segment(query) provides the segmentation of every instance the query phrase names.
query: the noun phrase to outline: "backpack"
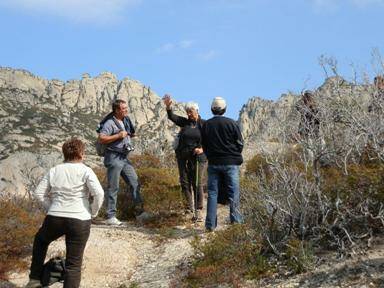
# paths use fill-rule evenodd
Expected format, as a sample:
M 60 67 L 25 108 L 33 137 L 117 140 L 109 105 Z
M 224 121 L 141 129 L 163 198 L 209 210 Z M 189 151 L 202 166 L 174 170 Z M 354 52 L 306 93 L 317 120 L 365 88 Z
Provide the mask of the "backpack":
M 43 287 L 47 287 L 57 282 L 62 282 L 64 281 L 65 269 L 65 259 L 61 257 L 56 257 L 52 258 L 44 264 L 43 269 L 42 275 L 40 280 Z
M 102 119 L 97 128 L 96 131 L 99 134 L 103 126 L 107 120 L 112 119 L 120 130 L 120 131 L 124 130 L 123 128 L 113 115 L 113 112 L 110 112 L 109 114 Z M 123 120 L 124 126 L 125 126 L 125 130 L 128 131 L 129 135 L 131 135 L 135 134 L 135 129 L 133 123 L 127 115 Z M 103 144 L 99 142 L 99 139 L 97 139 L 95 145 L 97 155 L 102 157 L 105 156 L 105 152 L 107 149 L 107 145 L 109 144 Z M 133 150 L 133 147 L 129 147 L 129 150 Z

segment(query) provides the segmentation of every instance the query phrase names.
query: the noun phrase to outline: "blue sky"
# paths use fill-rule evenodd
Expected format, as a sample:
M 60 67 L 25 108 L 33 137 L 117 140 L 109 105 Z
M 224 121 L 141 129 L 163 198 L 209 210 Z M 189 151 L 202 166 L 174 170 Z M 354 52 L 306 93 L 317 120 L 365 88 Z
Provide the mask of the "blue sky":
M 274 100 L 287 91 L 299 92 L 303 89 L 317 87 L 325 78 L 318 59 L 322 54 L 337 59 L 341 73 L 347 78 L 352 76 L 351 62 L 361 74 L 365 70 L 372 75 L 374 70 L 371 64 L 373 50 L 384 52 L 384 0 L 159 0 L 0 0 L 0 66 L 26 69 L 37 75 L 50 79 L 57 78 L 64 80 L 80 79 L 82 73 L 87 72 L 94 76 L 103 71 L 111 71 L 120 78 L 129 77 L 140 81 L 161 95 L 167 92 L 179 101 L 198 101 L 203 118 L 210 117 L 210 102 L 213 97 L 221 96 L 227 99 L 229 116 L 237 119 L 240 108 L 252 95 Z

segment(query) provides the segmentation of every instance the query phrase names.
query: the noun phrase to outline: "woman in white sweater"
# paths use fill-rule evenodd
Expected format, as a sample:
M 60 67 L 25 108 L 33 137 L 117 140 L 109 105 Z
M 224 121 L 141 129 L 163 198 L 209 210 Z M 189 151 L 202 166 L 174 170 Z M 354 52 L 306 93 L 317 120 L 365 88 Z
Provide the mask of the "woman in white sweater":
M 64 288 L 74 288 L 79 287 L 81 276 L 81 268 L 84 249 L 90 233 L 91 218 L 96 216 L 102 204 L 104 196 L 104 192 L 94 172 L 88 167 L 82 163 L 85 151 L 85 145 L 80 139 L 72 138 L 63 144 L 62 149 L 64 156 L 64 163 L 51 168 L 41 181 L 33 194 L 43 205 L 47 212 L 47 215 L 41 227 L 34 238 L 32 261 L 30 276 L 30 280 L 26 287 L 29 288 L 41 287 L 40 279 L 42 274 L 43 266 L 49 244 L 65 234 L 66 252 Z

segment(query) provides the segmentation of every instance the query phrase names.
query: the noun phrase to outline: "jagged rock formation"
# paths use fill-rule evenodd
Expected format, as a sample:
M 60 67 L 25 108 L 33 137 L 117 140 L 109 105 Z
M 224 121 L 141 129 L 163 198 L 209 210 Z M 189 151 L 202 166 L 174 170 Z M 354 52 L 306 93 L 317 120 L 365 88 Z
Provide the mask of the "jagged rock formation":
M 101 159 L 97 157 L 93 145 L 97 136 L 95 129 L 101 118 L 110 111 L 110 104 L 115 99 L 127 100 L 130 117 L 135 124 L 138 136 L 133 141 L 138 153 L 147 151 L 164 156 L 172 152 L 171 145 L 177 129 L 168 119 L 160 97 L 148 87 L 135 80 L 127 78 L 119 81 L 113 73 L 105 72 L 93 78 L 84 73 L 81 79 L 64 82 L 56 79 L 48 80 L 35 76 L 27 71 L 8 68 L 0 68 L 0 166 L 1 170 L 0 185 L 0 192 L 6 190 L 22 190 L 23 185 L 13 184 L 27 177 L 20 174 L 27 158 L 31 167 L 47 169 L 50 165 L 45 165 L 40 156 L 57 152 L 56 159 L 60 159 L 60 151 L 62 143 L 71 136 L 79 136 L 87 142 L 87 162 L 92 166 L 101 165 Z M 279 147 L 279 140 L 284 122 L 289 121 L 292 126 L 298 125 L 299 116 L 295 106 L 300 97 L 291 93 L 281 95 L 276 102 L 256 97 L 251 98 L 242 108 L 238 119 L 245 141 L 244 155 L 247 160 L 256 153 L 272 151 Z M 360 93 L 362 101 L 367 101 L 372 89 L 371 85 L 357 85 L 350 83 L 339 77 L 328 78 L 317 91 L 320 96 L 330 99 L 351 93 Z M 181 105 L 176 103 L 175 108 L 180 115 L 184 113 Z
M 243 106 L 240 112 L 239 122 L 242 131 L 243 137 L 249 141 L 253 141 L 260 142 L 258 141 L 274 142 L 276 136 L 279 129 L 281 119 L 285 118 L 291 112 L 292 108 L 298 99 L 298 95 L 288 94 L 284 94 L 275 102 L 271 100 L 266 100 L 259 97 L 253 97 Z
M 279 140 L 285 131 L 287 124 L 292 125 L 294 131 L 299 124 L 300 115 L 296 107 L 300 100 L 300 95 L 291 93 L 283 94 L 277 101 L 267 100 L 257 97 L 250 98 L 240 111 L 239 122 L 245 142 L 244 157 L 248 158 L 257 153 L 265 153 L 271 152 L 279 148 Z M 352 105 L 349 100 L 358 98 L 360 102 L 359 105 L 368 107 L 370 96 L 373 92 L 373 85 L 360 85 L 349 82 L 340 77 L 330 77 L 315 91 L 316 97 L 316 101 L 319 105 L 323 101 L 330 101 L 337 100 L 340 104 L 340 99 L 345 102 L 345 105 Z M 360 97 L 347 97 L 352 94 Z
M 129 114 L 136 127 L 138 136 L 133 140 L 137 152 L 150 151 L 160 155 L 165 155 L 171 151 L 171 144 L 177 129 L 167 118 L 165 110 L 160 97 L 148 87 L 135 80 L 125 78 L 120 81 L 112 73 L 106 72 L 93 78 L 84 73 L 81 80 L 72 80 L 65 82 L 58 80 L 48 80 L 37 77 L 27 71 L 8 68 L 0 68 L 0 160 L 1 172 L 0 191 L 9 190 L 12 186 L 17 192 L 21 189 L 19 184 L 7 185 L 24 177 L 16 166 L 4 164 L 10 161 L 14 163 L 22 163 L 23 158 L 29 159 L 30 164 L 40 168 L 41 164 L 32 155 L 44 155 L 60 151 L 62 143 L 72 136 L 80 137 L 88 143 L 87 159 L 89 164 L 94 166 L 101 163 L 95 152 L 93 144 L 97 136 L 95 130 L 100 119 L 111 110 L 110 105 L 114 99 L 122 99 L 128 102 Z M 178 113 L 183 114 L 182 106 L 176 103 L 175 108 Z

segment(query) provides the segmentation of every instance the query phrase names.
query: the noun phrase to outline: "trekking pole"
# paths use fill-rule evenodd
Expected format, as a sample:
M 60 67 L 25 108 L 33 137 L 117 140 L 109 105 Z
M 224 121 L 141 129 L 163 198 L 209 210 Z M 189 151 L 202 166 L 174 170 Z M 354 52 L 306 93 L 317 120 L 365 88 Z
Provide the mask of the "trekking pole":
M 199 182 L 199 170 L 198 163 L 199 165 L 198 156 L 197 154 L 196 158 L 196 162 L 195 167 L 196 171 L 195 180 L 194 203 L 194 217 L 196 222 L 198 217 L 197 206 L 197 201 L 198 195 L 197 197 L 198 191 L 197 193 L 199 186 L 198 188 Z

